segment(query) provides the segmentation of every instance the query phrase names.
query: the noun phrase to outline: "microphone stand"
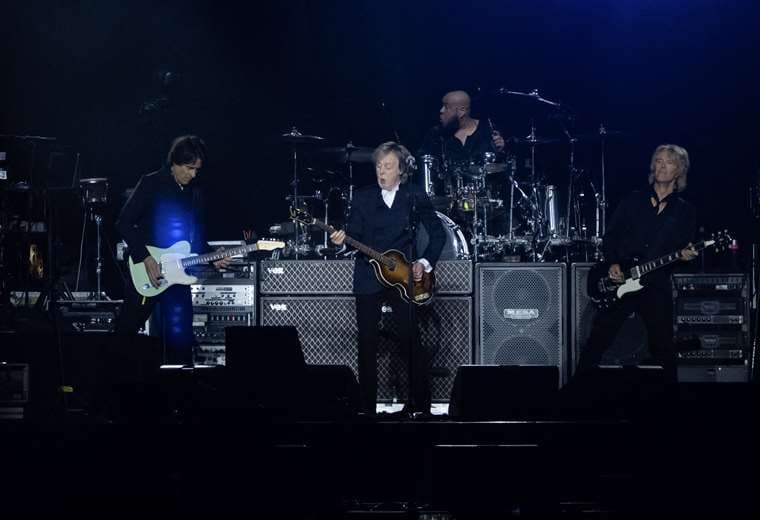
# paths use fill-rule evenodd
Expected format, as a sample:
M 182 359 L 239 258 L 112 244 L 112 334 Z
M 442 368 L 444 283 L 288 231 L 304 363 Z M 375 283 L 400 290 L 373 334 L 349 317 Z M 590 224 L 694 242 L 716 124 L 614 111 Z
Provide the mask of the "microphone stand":
M 407 310 L 408 330 L 409 335 L 407 339 L 408 349 L 408 378 L 409 386 L 406 405 L 410 411 L 411 418 L 417 406 L 415 392 L 415 352 L 417 328 L 416 327 L 416 315 L 413 303 L 409 302 Z M 408 257 L 411 263 L 407 282 L 408 292 L 411 299 L 413 299 L 414 293 L 414 270 L 413 270 L 417 237 L 417 217 L 416 198 L 415 194 L 410 192 L 411 201 L 408 219 L 408 230 L 410 239 L 408 253 Z

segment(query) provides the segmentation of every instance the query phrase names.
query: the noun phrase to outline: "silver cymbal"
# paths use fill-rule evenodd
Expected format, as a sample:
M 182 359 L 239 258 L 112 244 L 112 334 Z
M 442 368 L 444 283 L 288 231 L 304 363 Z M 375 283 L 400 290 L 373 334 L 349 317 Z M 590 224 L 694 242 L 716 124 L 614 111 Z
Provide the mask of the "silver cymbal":
M 508 95 L 526 97 L 534 100 L 540 103 L 559 108 L 562 106 L 561 103 L 549 100 L 544 98 L 540 96 L 538 91 L 539 90 L 535 89 L 529 92 L 514 91 L 504 88 L 496 89 L 495 93 L 501 95 Z
M 563 141 L 559 138 L 546 138 L 534 136 L 527 136 L 523 138 L 521 137 L 510 137 L 505 140 L 510 143 L 533 145 L 542 144 L 558 144 Z
M 283 134 L 282 133 L 280 137 L 283 141 L 294 144 L 314 144 L 325 141 L 325 139 L 319 136 L 313 135 L 306 135 L 301 133 L 294 127 L 288 132 Z

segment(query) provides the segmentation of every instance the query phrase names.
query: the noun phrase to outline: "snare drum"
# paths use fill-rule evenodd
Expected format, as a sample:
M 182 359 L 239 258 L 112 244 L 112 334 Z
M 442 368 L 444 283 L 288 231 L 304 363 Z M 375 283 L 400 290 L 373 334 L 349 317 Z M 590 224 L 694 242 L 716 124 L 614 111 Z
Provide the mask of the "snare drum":
M 439 260 L 448 260 L 469 259 L 469 249 L 463 233 L 458 225 L 448 217 L 440 212 L 435 212 L 443 227 L 446 237 L 446 241 L 441 253 Z M 418 227 L 417 236 L 417 254 L 422 256 L 429 242 L 429 236 L 423 224 Z
M 80 192 L 83 202 L 88 205 L 106 205 L 108 201 L 109 182 L 107 178 L 86 178 L 80 180 L 79 183 Z

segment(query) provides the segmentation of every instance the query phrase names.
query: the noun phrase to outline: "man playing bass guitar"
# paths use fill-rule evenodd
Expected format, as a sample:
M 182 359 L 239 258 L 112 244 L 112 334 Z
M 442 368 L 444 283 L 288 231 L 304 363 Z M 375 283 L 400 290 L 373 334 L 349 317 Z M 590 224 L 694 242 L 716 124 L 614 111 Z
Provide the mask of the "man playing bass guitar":
M 429 242 L 425 251 L 416 251 L 419 256 L 412 266 L 413 277 L 417 281 L 421 280 L 425 271 L 432 271 L 445 243 L 445 232 L 424 189 L 406 181 L 413 166 L 413 158 L 405 147 L 392 141 L 379 146 L 373 153 L 377 183 L 357 190 L 354 196 L 346 230 L 351 237 L 380 252 L 392 249 L 407 253 L 411 242 L 410 221 L 416 214 L 429 235 Z M 377 386 L 377 349 L 380 337 L 378 328 L 383 304 L 391 306 L 399 332 L 401 349 L 411 361 L 410 371 L 412 384 L 406 409 L 409 413 L 420 412 L 429 413 L 431 402 L 427 353 L 416 344 L 410 357 L 408 347 L 416 332 L 411 331 L 409 316 L 415 305 L 404 302 L 396 288 L 383 286 L 378 280 L 367 256 L 359 254 L 354 269 L 354 287 L 359 337 L 359 378 L 362 410 L 369 414 L 375 413 Z M 341 246 L 346 239 L 346 231 L 337 231 L 331 234 L 331 241 Z
M 629 262 L 645 262 L 677 250 L 682 261 L 690 261 L 698 255 L 691 243 L 696 231 L 696 212 L 694 207 L 677 194 L 686 189 L 689 158 L 687 151 L 680 146 L 667 144 L 656 147 L 651 159 L 649 178 L 650 190 L 634 192 L 620 204 L 611 218 L 604 240 L 604 252 L 606 263 L 595 268 L 606 268 L 608 281 L 621 284 L 624 280 L 622 264 Z M 670 278 L 673 269 L 664 268 L 650 273 L 642 279 L 643 289 L 626 295 L 611 308 L 603 310 L 596 315 L 588 341 L 581 354 L 578 366 L 579 374 L 597 366 L 628 316 L 635 312 L 641 316 L 647 329 L 651 361 L 662 365 L 670 377 L 675 377 L 675 355 L 672 336 L 672 301 Z

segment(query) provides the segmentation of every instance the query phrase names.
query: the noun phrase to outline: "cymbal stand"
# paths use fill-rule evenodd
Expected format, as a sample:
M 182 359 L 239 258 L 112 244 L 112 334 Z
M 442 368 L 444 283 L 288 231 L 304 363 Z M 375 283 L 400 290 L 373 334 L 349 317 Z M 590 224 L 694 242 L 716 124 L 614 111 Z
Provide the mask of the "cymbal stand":
M 293 191 L 293 197 L 292 202 L 294 211 L 298 209 L 299 198 L 298 193 L 298 157 L 297 144 L 294 140 L 292 144 L 293 162 L 293 179 L 292 183 Z M 298 259 L 299 255 L 300 232 L 299 227 L 299 223 L 296 222 L 294 226 L 294 249 L 295 259 Z M 300 133 L 294 125 L 291 129 L 291 133 L 294 135 L 300 135 Z
M 514 193 L 516 185 L 515 177 L 516 171 L 516 163 L 514 159 L 511 162 L 511 173 L 507 173 L 507 179 L 510 185 L 510 202 L 508 218 L 508 224 L 509 228 L 508 237 L 510 244 L 514 242 L 514 223 L 513 219 L 514 211 Z
M 479 249 L 480 237 L 478 215 L 478 197 L 477 184 L 474 191 L 473 204 L 472 210 L 473 212 L 473 229 L 472 231 L 473 235 L 472 239 L 473 251 L 473 257 L 476 263 L 479 258 Z
M 596 239 L 599 243 L 606 232 L 606 209 L 607 205 L 606 192 L 605 151 L 605 139 L 607 132 L 604 124 L 600 124 L 599 130 L 601 151 L 601 199 L 599 202 L 597 229 L 596 230 L 597 234 Z
M 537 249 L 537 243 L 543 236 L 543 227 L 544 215 L 541 209 L 540 198 L 537 190 L 535 152 L 537 140 L 535 129 L 535 123 L 531 119 L 531 129 L 527 140 L 530 142 L 531 158 L 531 192 L 532 202 L 531 206 L 532 212 L 532 221 L 533 242 L 532 253 L 534 262 L 538 260 Z
M 349 191 L 347 209 L 347 213 L 350 214 L 352 204 L 354 184 L 353 183 L 353 163 L 351 159 L 352 148 L 353 146 L 352 142 L 349 142 L 347 146 L 346 157 L 348 166 L 349 182 Z

